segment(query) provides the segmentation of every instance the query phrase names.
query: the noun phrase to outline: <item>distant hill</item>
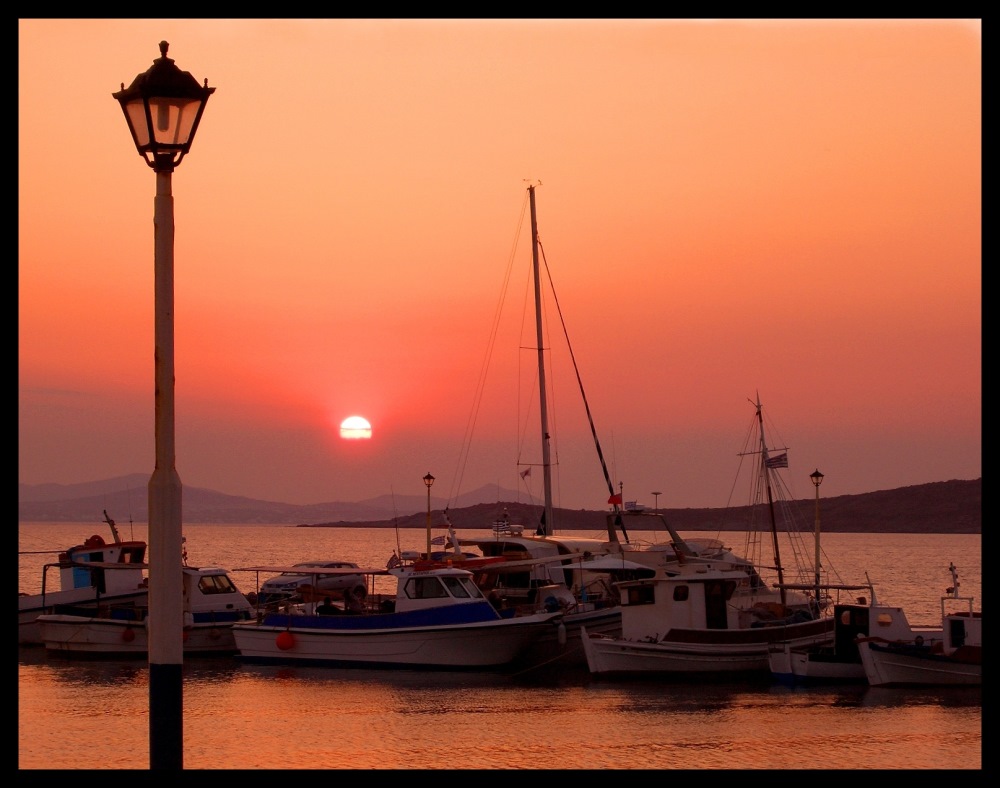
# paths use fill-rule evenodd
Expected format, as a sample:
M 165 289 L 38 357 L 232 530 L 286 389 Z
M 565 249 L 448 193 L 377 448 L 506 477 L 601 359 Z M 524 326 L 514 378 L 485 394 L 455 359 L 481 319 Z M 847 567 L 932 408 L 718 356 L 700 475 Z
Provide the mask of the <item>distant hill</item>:
M 981 479 L 931 483 L 863 494 L 820 499 L 821 528 L 825 532 L 948 533 L 982 534 Z M 207 489 L 184 486 L 182 507 L 185 523 L 283 523 L 314 527 L 387 526 L 422 528 L 426 526 L 426 497 L 386 495 L 357 502 L 337 502 L 309 505 L 295 505 L 228 495 Z M 147 475 L 137 474 L 102 481 L 73 485 L 19 485 L 19 522 L 101 522 L 104 508 L 117 521 L 147 522 Z M 512 520 L 534 530 L 542 507 L 516 501 L 517 493 L 488 485 L 459 497 L 449 508 L 449 519 L 456 528 L 486 528 L 506 509 Z M 726 509 L 661 509 L 677 531 L 743 530 L 746 520 L 743 506 Z M 554 515 L 556 530 L 605 529 L 606 511 L 556 509 Z M 815 500 L 811 498 L 793 502 L 806 525 L 814 522 Z M 435 526 L 442 522 L 441 510 L 445 501 L 431 497 Z
M 230 495 L 207 489 L 182 485 L 182 506 L 184 521 L 194 523 L 284 523 L 293 524 L 340 521 L 367 521 L 390 520 L 397 515 L 423 511 L 426 519 L 427 498 L 423 495 L 385 495 L 356 502 L 335 502 L 305 505 L 288 504 Z M 19 522 L 102 522 L 104 508 L 116 521 L 148 522 L 148 474 L 132 474 L 105 480 L 68 485 L 50 483 L 34 485 L 19 484 Z M 517 500 L 516 492 L 488 485 L 458 497 L 451 507 L 460 508 L 504 499 Z M 431 496 L 432 508 L 439 510 L 445 506 L 445 500 Z

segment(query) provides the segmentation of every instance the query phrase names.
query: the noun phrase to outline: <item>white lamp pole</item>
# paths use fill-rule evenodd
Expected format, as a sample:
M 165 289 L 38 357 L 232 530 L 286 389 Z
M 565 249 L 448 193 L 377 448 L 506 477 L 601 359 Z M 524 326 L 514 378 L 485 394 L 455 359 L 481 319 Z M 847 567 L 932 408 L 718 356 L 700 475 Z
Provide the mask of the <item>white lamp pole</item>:
M 431 487 L 436 479 L 428 472 L 423 479 L 427 489 L 427 513 L 426 536 L 426 558 L 429 562 L 431 558 Z
M 820 518 L 819 495 L 819 487 L 823 480 L 824 476 L 817 468 L 810 476 L 816 490 L 815 515 L 815 575 L 816 595 L 817 607 L 820 602 L 820 571 L 821 567 L 820 558 Z
M 183 726 L 182 673 L 183 661 L 182 488 L 175 466 L 174 393 L 174 279 L 173 270 L 174 220 L 171 187 L 172 173 L 190 148 L 207 101 L 215 89 L 200 85 L 189 72 L 181 72 L 167 56 L 168 42 L 159 43 L 161 55 L 146 72 L 139 74 L 128 88 L 112 94 L 122 107 L 136 148 L 156 174 L 156 192 L 154 203 L 155 335 L 155 468 L 148 485 L 149 583 L 148 647 L 150 706 L 150 769 L 183 769 Z

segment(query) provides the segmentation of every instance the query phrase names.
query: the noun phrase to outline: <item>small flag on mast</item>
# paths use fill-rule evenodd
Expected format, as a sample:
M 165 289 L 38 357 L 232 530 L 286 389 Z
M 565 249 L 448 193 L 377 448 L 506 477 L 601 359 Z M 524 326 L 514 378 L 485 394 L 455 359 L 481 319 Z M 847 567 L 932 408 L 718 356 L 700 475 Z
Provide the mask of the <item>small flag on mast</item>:
M 522 479 L 523 479 L 530 475 L 531 471 L 531 470 L 530 466 L 528 468 L 521 472 L 520 475 Z
M 768 469 L 783 468 L 787 468 L 788 466 L 787 452 L 782 452 L 781 454 L 770 457 L 765 460 L 765 465 Z
M 622 494 L 618 493 L 620 494 L 615 494 L 609 497 L 608 504 L 614 504 L 621 505 L 623 499 Z

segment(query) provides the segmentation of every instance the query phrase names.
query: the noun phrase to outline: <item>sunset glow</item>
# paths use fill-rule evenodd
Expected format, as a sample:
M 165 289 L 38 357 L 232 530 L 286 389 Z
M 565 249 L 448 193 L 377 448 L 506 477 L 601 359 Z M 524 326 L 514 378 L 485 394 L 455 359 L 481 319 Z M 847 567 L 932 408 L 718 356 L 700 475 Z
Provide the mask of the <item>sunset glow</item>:
M 358 416 L 352 416 L 345 419 L 340 426 L 340 437 L 346 439 L 370 439 L 372 435 L 372 431 L 370 423 L 362 417 Z
M 214 88 L 190 152 L 173 174 L 177 471 L 185 484 L 258 499 L 306 504 L 400 493 L 427 495 L 421 478 L 432 469 L 441 499 L 489 485 L 538 494 L 541 472 L 522 485 L 518 471 L 541 463 L 531 291 L 530 225 L 524 213 L 526 183 L 536 182 L 543 282 L 553 281 L 559 301 L 546 304 L 555 505 L 602 510 L 609 496 L 581 396 L 582 388 L 614 484 L 628 499 L 662 508 L 726 506 L 757 392 L 788 450 L 793 495 L 813 496 L 809 473 L 822 468 L 824 498 L 982 475 L 982 41 L 980 20 L 711 20 L 23 19 L 18 20 L 18 225 L 19 481 L 34 484 L 100 480 L 154 469 L 154 173 L 138 155 L 113 93 L 150 67 L 164 39 L 177 66 Z M 360 407 L 378 432 L 372 441 L 342 440 L 341 420 Z M 565 323 L 577 369 L 556 348 Z

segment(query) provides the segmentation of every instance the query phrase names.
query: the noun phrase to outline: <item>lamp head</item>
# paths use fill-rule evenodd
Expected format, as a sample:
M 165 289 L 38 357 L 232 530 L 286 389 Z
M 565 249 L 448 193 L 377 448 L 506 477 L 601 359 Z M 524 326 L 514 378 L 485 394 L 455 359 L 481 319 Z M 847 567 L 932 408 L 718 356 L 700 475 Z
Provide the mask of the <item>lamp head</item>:
M 428 472 L 423 478 L 423 480 L 428 489 L 431 487 L 435 480 L 435 477 Z
M 824 475 L 816 469 L 810 476 L 811 479 L 814 485 L 818 488 L 823 481 Z
M 215 89 L 207 86 L 207 78 L 203 86 L 188 72 L 182 71 L 174 65 L 174 61 L 166 56 L 169 44 L 162 40 L 159 45 L 161 55 L 148 70 L 136 76 L 130 86 L 112 94 L 121 106 L 137 149 L 148 165 L 158 172 L 172 172 L 190 149 L 208 99 Z

